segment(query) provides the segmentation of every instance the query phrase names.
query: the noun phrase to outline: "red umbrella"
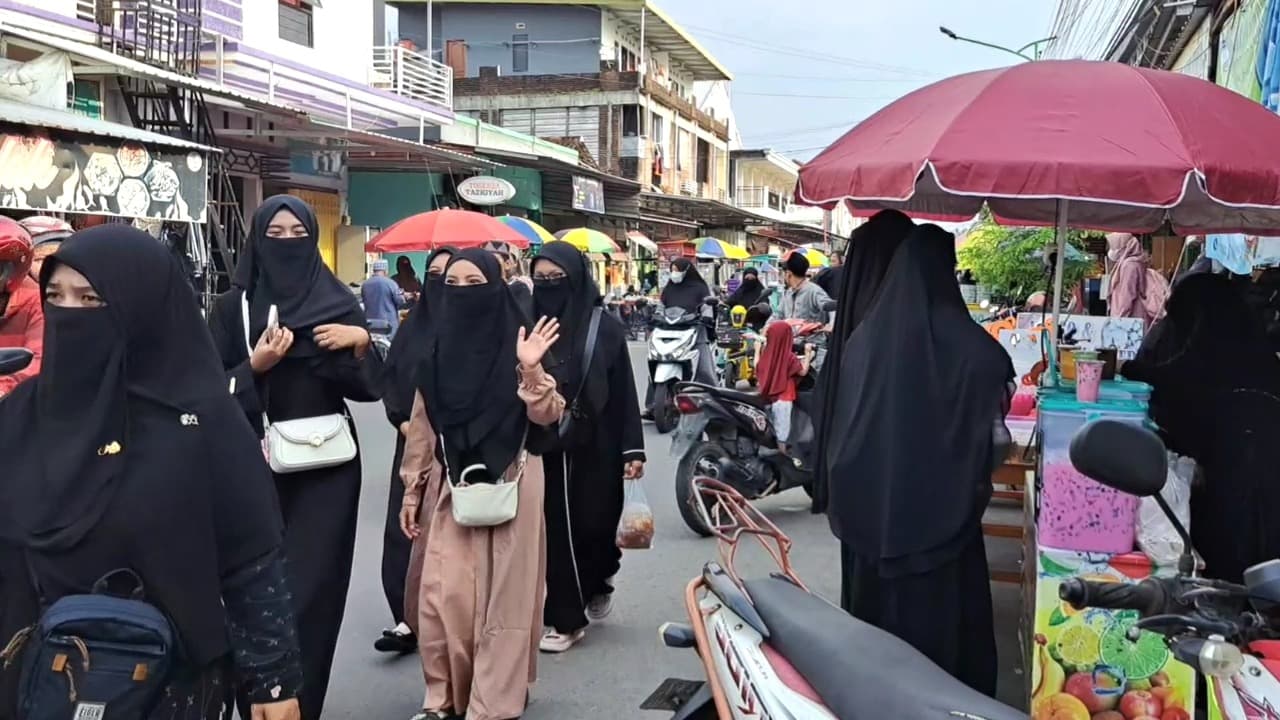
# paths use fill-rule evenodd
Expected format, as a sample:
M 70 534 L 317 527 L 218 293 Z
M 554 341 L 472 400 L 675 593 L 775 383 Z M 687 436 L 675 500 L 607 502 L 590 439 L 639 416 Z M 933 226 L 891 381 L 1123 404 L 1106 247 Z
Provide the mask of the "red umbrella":
M 497 240 L 522 248 L 527 248 L 529 244 L 527 238 L 513 228 L 486 214 L 464 210 L 442 209 L 408 217 L 387 228 L 371 239 L 366 248 L 371 252 L 389 253 L 432 250 L 444 246 L 463 248 L 479 247 L 487 242 Z
M 830 208 L 845 200 L 861 212 L 890 207 L 933 219 L 961 221 L 972 218 L 985 200 L 999 220 L 1012 224 L 1065 225 L 1067 211 L 1073 226 L 1122 231 L 1153 231 L 1168 220 L 1179 233 L 1242 232 L 1280 235 L 1280 118 L 1254 101 L 1195 77 L 1109 62 L 1041 61 L 952 77 L 906 95 L 857 125 L 801 169 L 796 194 L 798 202 Z

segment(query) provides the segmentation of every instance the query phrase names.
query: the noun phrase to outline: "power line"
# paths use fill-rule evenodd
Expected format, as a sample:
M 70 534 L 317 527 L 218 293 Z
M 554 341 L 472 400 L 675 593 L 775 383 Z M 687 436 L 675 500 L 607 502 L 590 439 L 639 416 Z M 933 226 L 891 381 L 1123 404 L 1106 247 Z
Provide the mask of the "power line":
M 735 95 L 742 96 L 795 98 L 808 99 L 839 100 L 870 101 L 895 100 L 898 96 L 859 96 L 837 95 L 822 95 L 798 93 L 768 93 L 746 92 L 736 92 Z
M 762 42 L 745 36 L 736 35 L 713 29 L 694 26 L 686 26 L 709 37 L 736 43 L 748 48 L 776 54 L 803 58 L 812 61 L 825 62 L 902 75 L 913 75 L 923 78 L 934 78 L 939 77 L 936 72 L 914 68 L 881 64 L 860 59 L 815 52 L 812 48 L 802 48 Z

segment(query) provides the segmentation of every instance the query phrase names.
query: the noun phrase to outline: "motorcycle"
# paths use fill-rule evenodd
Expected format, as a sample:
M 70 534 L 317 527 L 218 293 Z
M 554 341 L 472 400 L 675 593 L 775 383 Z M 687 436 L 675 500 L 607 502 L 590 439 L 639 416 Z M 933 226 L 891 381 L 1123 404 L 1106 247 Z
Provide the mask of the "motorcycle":
M 986 720 L 1025 720 L 1028 714 L 974 691 L 942 670 L 904 641 L 852 617 L 808 590 L 789 564 L 790 539 L 727 482 L 701 476 L 693 482 L 697 510 L 717 541 L 718 557 L 686 586 L 684 599 L 689 623 L 664 623 L 659 634 L 667 648 L 694 649 L 701 658 L 705 680 L 666 679 L 640 708 L 672 712 L 673 720 L 763 720 L 768 717 L 801 720 L 881 720 L 885 718 L 970 718 Z M 1073 580 L 1062 584 L 1060 595 L 1075 606 L 1135 610 L 1141 618 L 1127 639 L 1135 642 L 1141 629 L 1162 634 L 1177 657 L 1207 676 L 1212 691 L 1209 700 L 1211 720 L 1275 720 L 1280 702 L 1280 652 L 1265 613 L 1280 608 L 1280 561 L 1269 561 L 1248 570 L 1244 587 L 1193 577 L 1186 562 L 1178 579 L 1149 579 L 1137 585 Z M 1162 442 L 1147 430 L 1116 421 L 1100 420 L 1085 426 L 1073 440 L 1069 457 L 1080 472 L 1118 490 L 1158 499 L 1167 474 L 1167 456 Z M 745 580 L 735 571 L 735 558 L 743 537 L 755 539 L 775 561 L 778 571 L 765 578 Z
M 648 345 L 648 363 L 653 390 L 652 409 L 655 426 L 660 433 L 667 433 L 674 429 L 680 416 L 675 404 L 675 387 L 678 382 L 694 380 L 699 363 L 700 346 L 698 335 L 707 331 L 700 315 L 678 307 L 665 307 L 656 314 Z
M 768 299 L 773 290 L 767 288 L 758 303 L 750 308 L 740 305 L 730 307 L 726 304 L 717 302 L 716 343 L 717 366 L 720 383 L 724 388 L 735 389 L 739 382 L 747 382 L 754 387 L 756 383 L 755 366 L 755 348 L 761 340 L 758 331 L 771 314 Z

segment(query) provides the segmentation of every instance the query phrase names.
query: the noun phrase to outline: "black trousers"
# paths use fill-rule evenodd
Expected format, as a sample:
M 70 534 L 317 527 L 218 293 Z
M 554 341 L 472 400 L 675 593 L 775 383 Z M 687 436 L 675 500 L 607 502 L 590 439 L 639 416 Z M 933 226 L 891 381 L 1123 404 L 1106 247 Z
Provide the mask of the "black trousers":
M 285 475 L 276 475 L 275 479 L 285 526 L 284 550 L 286 576 L 292 596 L 298 631 L 303 673 L 303 685 L 299 701 L 303 720 L 320 720 L 323 709 L 339 634 L 344 616 L 353 562 L 361 484 L 361 461 L 358 455 L 353 461 L 337 467 Z M 243 696 L 238 702 L 241 718 L 249 718 L 249 705 Z
M 549 453 L 544 455 L 545 491 L 544 509 L 547 532 L 547 592 L 544 607 L 544 624 L 565 635 L 575 632 L 589 624 L 584 610 L 591 599 L 614 592 L 610 579 L 619 572 L 622 555 L 616 544 L 616 530 L 622 511 L 624 493 L 621 462 L 601 464 L 586 453 Z
M 862 559 L 842 543 L 842 580 L 841 605 L 849 613 L 906 641 L 955 677 L 979 692 L 996 697 L 998 667 L 990 582 L 984 541 L 979 525 L 957 558 L 929 572 L 887 579 L 880 576 L 877 562 Z
M 405 445 L 405 437 L 397 431 L 397 439 L 393 463 L 383 540 L 381 567 L 382 584 L 394 625 L 405 622 L 406 579 L 412 546 L 412 542 L 400 529 L 399 517 L 404 489 L 399 473 Z

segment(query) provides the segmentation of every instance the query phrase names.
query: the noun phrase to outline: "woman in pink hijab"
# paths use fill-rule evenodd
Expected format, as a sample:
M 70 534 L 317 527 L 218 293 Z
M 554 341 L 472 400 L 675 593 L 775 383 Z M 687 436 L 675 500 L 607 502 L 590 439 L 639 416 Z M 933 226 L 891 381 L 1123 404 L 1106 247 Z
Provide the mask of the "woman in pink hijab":
M 1130 233 L 1112 233 L 1107 235 L 1108 247 L 1108 257 L 1112 264 L 1109 280 L 1108 303 L 1111 317 L 1142 318 L 1147 327 L 1164 315 L 1164 306 L 1169 294 L 1169 284 L 1159 272 L 1149 267 L 1149 257 L 1142 247 L 1140 240 Z

